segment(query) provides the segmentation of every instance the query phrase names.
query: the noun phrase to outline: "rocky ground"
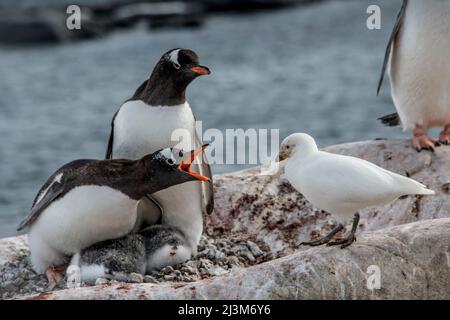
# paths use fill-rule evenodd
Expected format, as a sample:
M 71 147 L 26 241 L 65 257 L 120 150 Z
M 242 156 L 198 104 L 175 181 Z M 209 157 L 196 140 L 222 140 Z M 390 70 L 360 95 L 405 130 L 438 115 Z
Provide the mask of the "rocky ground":
M 270 252 L 264 252 L 255 242 L 235 238 L 229 239 L 214 239 L 202 236 L 198 248 L 199 253 L 196 258 L 185 263 L 175 266 L 168 266 L 149 275 L 132 274 L 130 278 L 132 282 L 137 283 L 193 282 L 212 277 L 227 274 L 234 268 L 242 268 L 257 264 L 270 259 L 271 255 Z M 32 269 L 29 257 L 29 252 L 26 248 L 19 251 L 17 256 L 14 261 L 10 261 L 0 266 L 0 298 L 8 298 L 66 289 L 66 280 L 56 285 L 50 285 L 45 276 L 36 274 Z M 119 283 L 118 281 L 98 278 L 95 285 L 114 285 Z M 82 287 L 90 285 L 82 284 Z
M 267 175 L 260 167 L 215 177 L 215 209 L 212 215 L 205 217 L 205 236 L 200 244 L 199 257 L 175 268 L 167 268 L 141 279 L 137 276 L 136 283 L 121 283 L 99 280 L 97 285 L 71 289 L 49 291 L 37 294 L 29 293 L 52 289 L 45 284 L 42 278 L 30 273 L 26 257 L 28 248 L 23 237 L 0 240 L 0 292 L 5 297 L 36 299 L 432 299 L 450 299 L 450 199 L 449 195 L 450 171 L 450 147 L 442 146 L 434 153 L 425 152 L 417 153 L 410 145 L 410 141 L 368 141 L 328 147 L 327 151 L 361 157 L 395 172 L 413 177 L 437 192 L 436 196 L 416 196 L 404 197 L 386 206 L 361 210 L 361 223 L 357 232 L 358 241 L 346 249 L 325 246 L 311 248 L 299 245 L 303 241 L 319 236 L 332 228 L 335 223 L 328 214 L 311 206 L 302 196 L 281 179 L 279 173 Z M 370 286 L 374 269 L 379 275 L 379 286 Z

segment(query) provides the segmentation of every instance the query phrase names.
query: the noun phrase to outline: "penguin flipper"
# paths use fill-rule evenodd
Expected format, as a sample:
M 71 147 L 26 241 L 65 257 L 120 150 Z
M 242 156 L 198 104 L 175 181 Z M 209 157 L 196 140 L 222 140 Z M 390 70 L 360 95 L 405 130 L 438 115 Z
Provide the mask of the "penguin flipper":
M 108 140 L 108 144 L 105 156 L 105 159 L 112 159 L 113 155 L 113 151 L 114 133 L 114 122 L 116 117 L 120 110 L 120 107 L 119 109 L 113 116 L 111 123 L 111 128 L 110 135 Z M 148 80 L 145 80 L 138 88 L 135 92 L 131 98 L 125 101 L 126 102 L 139 99 L 143 97 L 143 93 L 146 86 L 147 86 Z
M 33 222 L 45 208 L 46 208 L 56 199 L 67 192 L 70 188 L 65 182 L 76 170 L 96 160 L 88 159 L 79 159 L 66 164 L 56 171 L 46 182 L 40 189 L 32 203 L 31 211 L 18 226 L 17 231 L 22 230 Z
M 378 84 L 377 89 L 377 95 L 379 94 L 384 78 L 392 49 L 393 46 L 396 38 L 402 26 L 405 15 L 406 9 L 408 2 L 408 0 L 404 0 L 401 8 L 399 13 L 398 14 L 397 19 L 392 32 L 389 39 L 386 49 L 383 63 L 381 73 Z
M 114 122 L 117 115 L 120 109 L 114 114 L 114 115 L 111 122 L 111 128 L 110 135 L 108 140 L 107 151 L 106 149 L 105 159 L 112 159 L 113 153 L 114 134 Z
M 54 182 L 49 188 L 42 199 L 36 203 L 35 203 L 30 212 L 22 221 L 18 226 L 17 231 L 20 231 L 26 227 L 32 224 L 47 207 L 55 200 L 65 193 L 66 191 L 63 184 L 59 182 Z
M 211 214 L 214 208 L 213 180 L 213 177 L 211 169 L 206 157 L 203 153 L 201 164 L 199 164 L 199 172 L 200 174 L 209 178 L 211 182 L 201 182 L 202 194 L 202 208 L 204 213 Z M 196 141 L 198 146 L 202 145 L 201 139 L 196 132 Z

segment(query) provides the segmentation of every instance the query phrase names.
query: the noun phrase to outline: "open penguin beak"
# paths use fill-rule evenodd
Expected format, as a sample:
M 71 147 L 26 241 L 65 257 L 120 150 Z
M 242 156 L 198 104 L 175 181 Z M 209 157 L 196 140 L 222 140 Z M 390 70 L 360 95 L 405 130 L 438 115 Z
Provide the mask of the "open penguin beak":
M 181 162 L 178 168 L 182 171 L 187 173 L 199 180 L 204 181 L 211 182 L 210 178 L 204 176 L 199 173 L 191 171 L 191 167 L 192 163 L 199 154 L 203 154 L 204 150 L 210 145 L 206 144 L 195 150 L 190 151 Z
M 192 67 L 191 66 L 191 71 L 192 71 L 198 75 L 209 75 L 211 73 L 209 69 L 205 66 L 197 65 Z

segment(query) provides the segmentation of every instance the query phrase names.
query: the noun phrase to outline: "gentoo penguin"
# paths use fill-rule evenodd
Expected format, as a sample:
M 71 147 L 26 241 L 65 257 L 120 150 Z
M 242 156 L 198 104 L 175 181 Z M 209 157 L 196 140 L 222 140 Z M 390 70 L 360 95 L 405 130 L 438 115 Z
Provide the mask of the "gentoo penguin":
M 20 223 L 18 230 L 29 227 L 28 239 L 31 253 L 31 261 L 36 273 L 46 273 L 51 283 L 57 281 L 59 276 L 52 267 L 66 263 L 66 258 L 95 243 L 124 236 L 131 231 L 136 222 L 136 210 L 138 201 L 146 194 L 150 194 L 174 185 L 196 180 L 205 181 L 210 179 L 190 170 L 190 164 L 198 154 L 202 154 L 205 146 L 190 152 L 177 164 L 170 149 L 161 150 L 137 160 L 76 160 L 65 165 L 56 171 L 41 188 L 34 201 L 30 214 Z
M 131 233 L 126 236 L 121 238 L 108 240 L 97 243 L 89 247 L 74 255 L 71 261 L 70 265 L 78 266 L 80 271 L 80 282 L 92 284 L 99 278 L 102 278 L 124 282 L 132 282 L 131 274 L 134 273 L 145 275 L 146 259 L 146 255 L 144 239 L 141 234 Z
M 158 270 L 166 266 L 173 266 L 184 262 L 190 259 L 193 251 L 189 243 L 183 233 L 178 229 L 170 226 L 162 225 L 154 225 L 147 228 L 140 233 L 144 238 L 146 254 L 146 272 L 149 273 L 154 270 Z
M 93 283 L 99 278 L 103 278 L 126 282 L 131 282 L 131 273 L 137 273 L 143 275 L 154 270 L 158 270 L 166 266 L 172 266 L 186 261 L 190 259 L 192 250 L 188 245 L 186 240 L 182 232 L 175 228 L 164 225 L 152 225 L 142 231 L 138 234 L 132 233 L 124 237 L 118 239 L 108 240 L 95 244 L 85 249 L 79 254 L 74 255 L 70 264 L 80 267 L 80 281 L 86 283 Z
M 132 97 L 123 104 L 113 117 L 106 158 L 122 158 L 135 159 L 166 146 L 178 147 L 184 150 L 193 148 L 188 144 L 195 144 L 194 149 L 201 144 L 201 138 L 197 135 L 195 127 L 195 118 L 185 96 L 187 86 L 196 78 L 210 73 L 208 68 L 200 65 L 197 54 L 190 50 L 177 48 L 169 51 L 164 54 L 156 65 L 150 77 L 141 84 Z M 155 223 L 160 215 L 160 206 L 164 212 L 161 220 L 162 224 L 172 226 L 182 231 L 187 238 L 194 255 L 203 229 L 202 213 L 210 213 L 213 209 L 213 188 L 212 183 L 190 183 L 177 187 L 173 187 L 150 196 L 158 204 L 157 208 L 146 196 L 139 205 L 139 219 L 144 226 Z M 183 129 L 191 135 L 191 142 L 180 146 L 174 135 L 177 129 Z M 195 164 L 194 169 L 203 175 L 212 179 L 210 168 L 204 156 L 199 165 Z
M 355 234 L 359 221 L 359 210 L 371 206 L 379 206 L 387 204 L 404 195 L 433 195 L 435 192 L 427 188 L 422 184 L 414 180 L 389 171 L 363 159 L 320 151 L 312 137 L 304 133 L 295 133 L 284 139 L 280 148 L 279 161 L 287 159 L 285 167 L 285 177 L 297 191 L 316 207 L 326 211 L 340 222 L 337 227 L 324 237 L 313 241 L 301 243 L 305 245 L 340 245 L 343 249 L 357 240 Z M 331 241 L 331 237 L 344 228 L 345 223 L 353 216 L 352 229 L 347 236 Z
M 379 92 L 387 68 L 391 85 L 391 94 L 398 113 L 392 114 L 379 119 L 384 123 L 390 126 L 401 124 L 405 130 L 409 129 L 413 131 L 413 146 L 419 151 L 426 149 L 432 151 L 441 143 L 446 145 L 450 143 L 450 54 L 450 1 L 444 0 L 404 0 L 387 47 L 377 92 Z M 427 130 L 433 127 L 444 127 L 437 141 L 427 135 Z

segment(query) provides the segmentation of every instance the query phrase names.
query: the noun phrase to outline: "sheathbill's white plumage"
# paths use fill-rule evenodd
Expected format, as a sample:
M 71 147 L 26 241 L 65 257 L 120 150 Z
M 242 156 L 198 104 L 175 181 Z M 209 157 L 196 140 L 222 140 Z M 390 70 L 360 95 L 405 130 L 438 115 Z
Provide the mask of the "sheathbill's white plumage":
M 318 150 L 316 143 L 312 137 L 303 133 L 296 133 L 287 137 L 282 143 L 280 151 L 280 160 L 288 158 L 285 168 L 285 177 L 292 185 L 298 191 L 315 206 L 332 214 L 340 224 L 339 230 L 335 231 L 331 236 L 321 241 L 314 241 L 306 244 L 318 245 L 323 243 L 348 245 L 355 240 L 354 234 L 346 241 L 329 242 L 330 238 L 340 230 L 346 222 L 360 210 L 366 207 L 385 205 L 402 196 L 419 194 L 424 195 L 431 195 L 435 192 L 428 189 L 422 184 L 414 180 L 389 171 L 367 161 L 354 157 L 334 154 Z M 354 226 L 355 232 L 359 219 L 359 215 L 354 219 Z

